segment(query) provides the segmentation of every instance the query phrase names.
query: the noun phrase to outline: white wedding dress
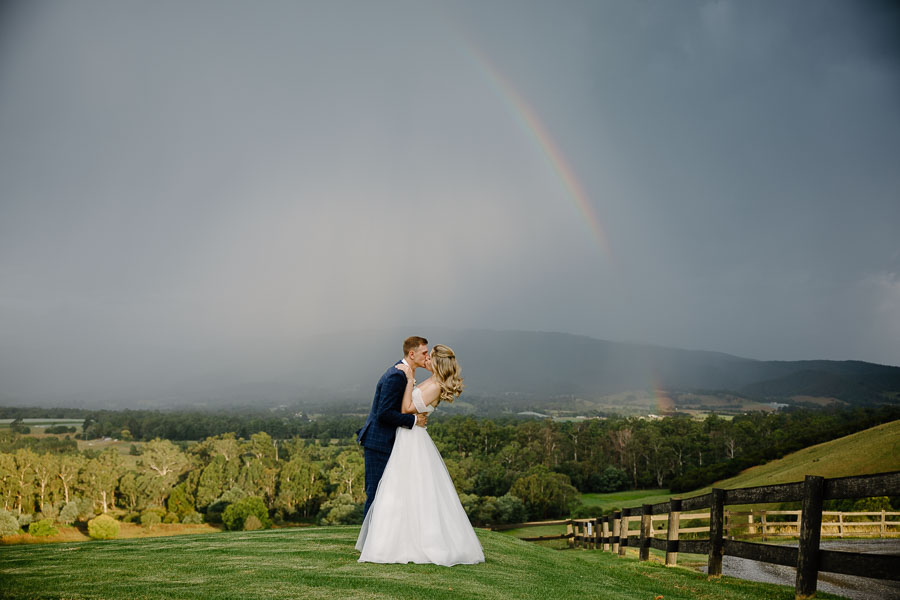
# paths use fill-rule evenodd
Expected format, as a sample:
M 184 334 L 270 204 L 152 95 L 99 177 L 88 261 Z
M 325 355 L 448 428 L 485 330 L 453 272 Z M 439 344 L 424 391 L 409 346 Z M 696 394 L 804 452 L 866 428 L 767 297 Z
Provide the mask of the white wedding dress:
M 429 563 L 447 566 L 485 562 L 483 551 L 459 499 L 456 490 L 440 454 L 425 428 L 416 426 L 409 429 L 398 427 L 393 449 L 377 489 L 375 498 L 363 523 L 356 546 L 362 552 L 358 562 L 391 563 Z M 414 388 L 412 398 L 418 412 L 433 412 L 433 407 L 424 405 L 419 388 Z

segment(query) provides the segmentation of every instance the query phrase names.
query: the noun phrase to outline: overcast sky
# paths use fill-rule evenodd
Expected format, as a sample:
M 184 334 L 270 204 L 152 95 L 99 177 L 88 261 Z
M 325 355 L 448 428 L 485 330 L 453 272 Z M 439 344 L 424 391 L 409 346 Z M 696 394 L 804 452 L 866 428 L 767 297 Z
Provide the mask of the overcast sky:
M 2 3 L 0 23 L 0 399 L 117 389 L 236 363 L 264 366 L 313 334 L 406 326 L 427 336 L 429 327 L 541 330 L 722 352 L 758 359 L 858 359 L 900 366 L 900 15 L 890 4 L 871 1 L 490 2 L 54 1 Z

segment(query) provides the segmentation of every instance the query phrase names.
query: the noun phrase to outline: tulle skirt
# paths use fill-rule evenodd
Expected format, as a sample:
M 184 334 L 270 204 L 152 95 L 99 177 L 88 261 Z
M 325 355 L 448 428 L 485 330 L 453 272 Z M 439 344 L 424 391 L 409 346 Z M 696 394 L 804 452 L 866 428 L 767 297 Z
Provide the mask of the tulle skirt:
M 420 426 L 410 429 L 398 428 L 392 452 L 378 487 L 375 498 L 363 523 L 356 546 L 362 552 L 358 562 L 393 563 L 431 563 L 446 566 L 484 562 L 483 551 L 465 512 L 446 467 L 436 447 L 425 429 Z

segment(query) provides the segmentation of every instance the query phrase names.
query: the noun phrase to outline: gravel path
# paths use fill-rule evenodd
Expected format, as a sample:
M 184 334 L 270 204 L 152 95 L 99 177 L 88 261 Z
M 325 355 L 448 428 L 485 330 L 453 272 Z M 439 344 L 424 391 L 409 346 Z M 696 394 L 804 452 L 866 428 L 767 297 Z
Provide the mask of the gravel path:
M 869 600 L 875 598 L 889 600 L 900 600 L 900 582 L 871 579 L 862 577 L 825 573 L 820 573 L 816 590 L 846 597 L 853 600 Z M 723 561 L 723 574 L 730 576 L 748 580 L 794 586 L 796 577 L 796 569 L 729 556 L 724 556 Z M 900 555 L 900 540 L 842 540 L 821 542 L 821 547 L 825 549 L 852 552 Z M 703 566 L 702 571 L 707 571 Z

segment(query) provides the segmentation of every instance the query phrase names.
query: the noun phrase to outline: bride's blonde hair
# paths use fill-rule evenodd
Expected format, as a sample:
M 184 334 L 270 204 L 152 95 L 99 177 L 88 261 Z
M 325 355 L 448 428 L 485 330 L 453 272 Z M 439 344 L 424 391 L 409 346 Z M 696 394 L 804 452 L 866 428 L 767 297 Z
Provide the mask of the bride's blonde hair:
M 455 354 L 452 349 L 445 345 L 435 344 L 431 352 L 432 371 L 439 383 L 441 388 L 439 401 L 444 401 L 451 402 L 462 393 L 463 387 L 463 379 L 460 375 L 460 369 Z

